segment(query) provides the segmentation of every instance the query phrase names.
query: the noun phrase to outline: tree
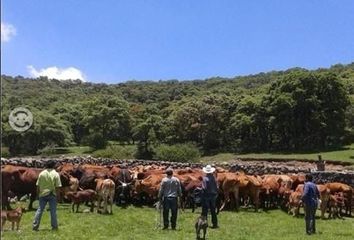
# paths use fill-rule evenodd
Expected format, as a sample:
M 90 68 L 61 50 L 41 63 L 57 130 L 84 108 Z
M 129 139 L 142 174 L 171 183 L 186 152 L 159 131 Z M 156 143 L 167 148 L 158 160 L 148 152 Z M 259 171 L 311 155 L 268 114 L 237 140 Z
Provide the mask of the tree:
M 268 144 L 268 128 L 267 124 L 268 118 L 265 108 L 262 105 L 263 95 L 255 96 L 243 95 L 239 101 L 237 105 L 237 109 L 233 114 L 231 118 L 230 123 L 228 130 L 229 133 L 232 137 L 232 141 L 230 141 L 233 150 L 237 152 L 257 151 L 262 150 L 267 148 Z
M 17 132 L 12 129 L 7 122 L 9 120 L 4 118 L 3 127 L 4 125 L 3 136 L 3 141 L 9 148 L 11 155 L 28 154 L 37 154 L 39 150 L 49 146 L 57 146 L 61 147 L 71 145 L 72 141 L 70 133 L 66 125 L 62 122 L 51 115 L 41 111 L 38 111 L 31 108 L 34 119 L 33 124 L 30 129 L 24 132 Z
M 226 128 L 228 121 L 229 111 L 233 110 L 231 98 L 226 96 L 208 95 L 201 98 L 197 98 L 191 99 L 177 108 L 171 114 L 172 130 L 175 135 L 174 139 L 178 142 L 195 142 L 202 147 L 204 151 L 208 152 L 217 149 L 221 147 L 225 138 Z
M 166 134 L 165 122 L 160 116 L 156 115 L 150 115 L 147 119 L 136 126 L 133 130 L 133 138 L 138 141 L 137 156 L 138 158 L 147 159 L 151 159 L 154 153 L 154 149 L 159 143 L 164 141 Z
M 349 103 L 347 94 L 342 84 L 334 74 L 323 73 L 317 74 L 299 71 L 301 72 L 293 72 L 282 79 L 271 84 L 266 101 L 268 109 L 271 140 L 274 149 L 284 150 L 299 149 L 307 149 L 328 147 L 341 142 L 340 136 L 343 136 L 345 123 L 344 116 L 345 110 Z
M 83 103 L 84 112 L 82 122 L 85 127 L 89 131 L 88 135 L 95 133 L 95 137 L 99 133 L 106 140 L 129 141 L 131 138 L 131 130 L 130 123 L 129 106 L 127 102 L 119 98 L 105 98 L 97 98 L 91 101 Z

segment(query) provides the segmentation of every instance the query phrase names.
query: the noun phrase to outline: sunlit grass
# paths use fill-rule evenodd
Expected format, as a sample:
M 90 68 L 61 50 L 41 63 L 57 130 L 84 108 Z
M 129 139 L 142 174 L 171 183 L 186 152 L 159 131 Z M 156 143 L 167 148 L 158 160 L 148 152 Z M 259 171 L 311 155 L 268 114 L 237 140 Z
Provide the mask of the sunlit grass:
M 34 216 L 34 212 L 28 212 L 22 217 L 21 233 L 6 230 L 3 235 L 3 239 L 75 239 L 79 240 L 96 239 L 144 240 L 148 239 L 165 240 L 177 240 L 195 239 L 194 223 L 197 217 L 200 213 L 200 209 L 197 209 L 196 213 L 191 213 L 191 209 L 179 213 L 177 231 L 156 229 L 156 222 L 159 218 L 159 214 L 155 209 L 146 207 L 141 208 L 133 207 L 129 207 L 125 209 L 115 206 L 113 215 L 101 215 L 94 213 L 71 213 L 69 205 L 59 205 L 58 209 L 59 231 L 55 232 L 50 230 L 50 225 L 49 212 L 44 213 L 39 232 L 32 232 L 31 225 Z M 304 229 L 304 222 L 303 218 L 294 218 L 279 210 L 274 210 L 266 212 L 261 211 L 256 213 L 252 210 L 242 210 L 239 212 L 222 212 L 219 216 L 220 229 L 208 229 L 208 234 L 207 239 L 216 239 L 220 240 L 233 239 L 240 239 L 248 240 L 252 239 L 267 240 L 276 240 L 291 239 L 289 240 L 307 239 Z M 317 227 L 318 234 L 311 236 L 311 239 L 331 240 L 335 239 L 340 240 L 354 239 L 354 218 L 347 218 L 344 220 L 317 220 Z M 9 229 L 8 223 L 5 228 Z M 86 207 L 81 207 L 81 211 L 85 208 Z
M 226 162 L 231 161 L 238 158 L 243 158 L 266 159 L 271 159 L 269 158 L 278 159 L 282 159 L 313 160 L 317 160 L 319 155 L 321 155 L 323 160 L 328 160 L 349 162 L 354 164 L 354 144 L 346 146 L 339 150 L 332 150 L 319 152 L 301 153 L 257 153 L 239 154 L 223 153 L 212 156 L 201 157 L 200 161 L 205 162 Z

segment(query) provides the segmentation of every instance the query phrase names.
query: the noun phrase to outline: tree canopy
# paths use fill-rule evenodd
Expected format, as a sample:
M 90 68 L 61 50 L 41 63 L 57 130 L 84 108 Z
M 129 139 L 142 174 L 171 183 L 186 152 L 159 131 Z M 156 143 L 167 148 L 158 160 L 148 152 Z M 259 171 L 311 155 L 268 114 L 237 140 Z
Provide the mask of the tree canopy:
M 151 158 L 154 147 L 162 144 L 193 143 L 205 153 L 227 151 L 237 152 L 282 150 L 287 151 L 323 148 L 335 146 L 354 141 L 354 63 L 347 65 L 338 64 L 326 69 L 310 70 L 295 68 L 284 71 L 275 71 L 242 77 L 228 78 L 217 77 L 204 80 L 182 81 L 173 80 L 167 81 L 132 81 L 116 84 L 103 84 L 85 83 L 78 80 L 58 81 L 42 77 L 35 79 L 2 75 L 2 136 L 4 144 L 9 147 L 11 154 L 36 154 L 39 150 L 49 146 L 66 146 L 84 144 L 89 144 L 96 148 L 102 148 L 109 140 L 138 145 L 142 158 Z M 26 107 L 33 112 L 34 124 L 31 129 L 23 133 L 13 131 L 8 123 L 9 111 L 18 106 Z

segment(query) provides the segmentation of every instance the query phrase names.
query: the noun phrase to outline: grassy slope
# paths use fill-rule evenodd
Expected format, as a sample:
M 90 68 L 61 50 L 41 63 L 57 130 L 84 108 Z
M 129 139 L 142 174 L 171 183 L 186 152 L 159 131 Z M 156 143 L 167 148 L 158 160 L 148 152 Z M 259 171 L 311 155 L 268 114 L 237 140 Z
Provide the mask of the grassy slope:
M 169 231 L 155 230 L 157 213 L 153 208 L 141 208 L 129 207 L 125 209 L 114 207 L 114 215 L 100 215 L 93 213 L 71 213 L 67 204 L 58 206 L 59 232 L 50 231 L 49 212 L 44 213 L 39 233 L 31 231 L 31 223 L 35 212 L 29 212 L 24 215 L 22 220 L 21 233 L 6 230 L 3 235 L 3 239 L 86 239 L 95 239 L 144 240 L 148 239 L 165 240 L 180 240 L 195 239 L 194 226 L 194 221 L 200 212 L 200 208 L 193 215 L 189 209 L 179 215 L 177 231 L 167 230 Z M 207 239 L 214 239 L 223 240 L 230 239 L 249 240 L 253 239 L 272 240 L 278 240 L 288 239 L 290 240 L 305 239 L 309 236 L 304 235 L 304 222 L 303 218 L 294 218 L 278 210 L 255 213 L 249 209 L 249 211 L 231 212 L 223 212 L 219 215 L 220 229 L 209 229 Z M 318 234 L 311 236 L 311 239 L 331 240 L 334 239 L 339 240 L 354 239 L 354 218 L 347 218 L 344 220 L 317 220 L 317 227 Z M 6 229 L 10 228 L 7 222 Z
M 215 155 L 202 157 L 199 162 L 226 162 L 231 161 L 237 158 L 246 158 L 265 159 L 269 158 L 280 159 L 300 159 L 298 160 L 310 159 L 317 160 L 320 153 L 324 160 L 329 160 L 350 162 L 354 165 L 354 143 L 344 147 L 340 150 L 328 151 L 319 152 L 303 153 L 254 153 L 242 154 L 222 153 Z M 86 146 L 74 146 L 76 147 L 61 148 L 65 151 L 62 153 L 52 154 L 55 156 L 63 156 L 61 155 L 70 156 L 77 156 L 94 155 L 95 152 L 93 150 Z M 100 151 L 104 152 L 104 150 L 98 150 L 96 152 Z M 128 148 L 132 148 L 129 145 Z M 122 158 L 127 158 L 126 156 Z
M 258 159 L 274 158 L 278 159 L 285 158 L 297 159 L 301 160 L 308 159 L 312 159 L 317 160 L 319 154 L 322 155 L 322 159 L 327 160 L 341 161 L 352 162 L 354 165 L 354 144 L 352 144 L 344 147 L 340 150 L 322 152 L 304 153 L 260 153 L 238 154 L 232 154 L 226 153 L 222 154 L 218 154 L 214 156 L 209 156 L 201 158 L 201 162 L 208 162 L 219 161 L 221 162 L 226 161 L 230 161 L 236 158 L 260 158 Z

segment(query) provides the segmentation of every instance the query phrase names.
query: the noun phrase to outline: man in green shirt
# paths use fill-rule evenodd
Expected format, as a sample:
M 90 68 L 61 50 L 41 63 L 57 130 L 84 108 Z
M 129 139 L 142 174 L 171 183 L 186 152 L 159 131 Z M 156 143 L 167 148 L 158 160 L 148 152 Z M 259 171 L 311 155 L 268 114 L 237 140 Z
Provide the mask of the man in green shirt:
M 33 224 L 33 230 L 38 231 L 42 215 L 45 209 L 46 204 L 49 203 L 51 219 L 51 225 L 53 230 L 57 230 L 58 228 L 56 209 L 57 202 L 56 195 L 57 188 L 62 187 L 61 182 L 59 174 L 54 169 L 56 162 L 52 160 L 48 160 L 45 165 L 46 169 L 41 172 L 36 183 L 38 189 L 39 201 L 39 206 L 35 214 L 35 218 Z

